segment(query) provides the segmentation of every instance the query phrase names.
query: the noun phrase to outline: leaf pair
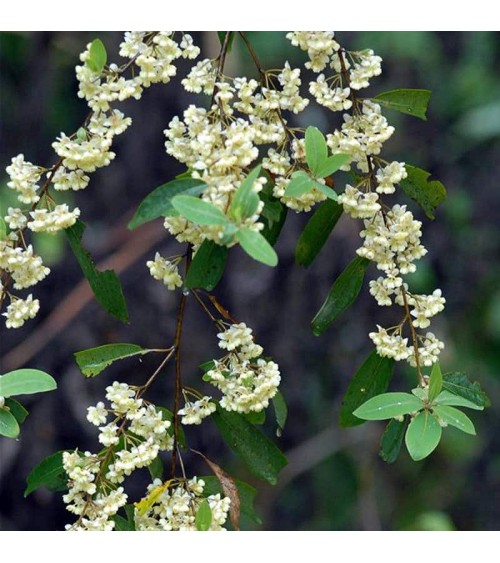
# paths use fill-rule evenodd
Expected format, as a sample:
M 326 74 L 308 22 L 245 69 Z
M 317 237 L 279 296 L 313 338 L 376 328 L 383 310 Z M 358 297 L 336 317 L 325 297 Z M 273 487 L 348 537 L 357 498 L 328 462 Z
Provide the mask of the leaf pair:
M 199 225 L 212 225 L 224 227 L 220 244 L 227 245 L 235 240 L 239 242 L 244 251 L 256 260 L 270 266 L 276 266 L 278 261 L 277 254 L 271 245 L 262 234 L 246 226 L 244 222 L 255 214 L 258 210 L 260 199 L 258 195 L 253 189 L 254 184 L 261 173 L 261 167 L 257 166 L 245 179 L 233 196 L 227 215 L 217 206 L 200 198 L 188 195 L 178 195 L 172 199 L 172 204 L 181 216 Z
M 350 160 L 350 155 L 339 153 L 334 155 L 328 156 L 328 149 L 325 138 L 319 129 L 310 125 L 306 130 L 305 137 L 305 145 L 306 159 L 311 175 L 303 171 L 297 171 L 293 173 L 285 192 L 285 196 L 296 197 L 300 197 L 315 188 L 322 192 L 329 199 L 336 200 L 338 196 L 334 190 L 316 180 L 315 178 L 325 178 L 337 171 Z
M 19 369 L 0 376 L 0 397 L 5 398 L 4 405 L 0 407 L 0 435 L 12 438 L 16 438 L 20 432 L 20 426 L 27 417 L 28 412 L 19 402 L 11 397 L 15 395 L 33 394 L 53 390 L 57 388 L 56 381 L 48 374 L 42 371 L 34 369 Z
M 383 420 L 393 418 L 398 419 L 399 423 L 390 422 L 382 439 L 382 457 L 388 461 L 394 461 L 400 447 L 404 430 L 403 417 L 410 414 L 411 420 L 406 430 L 405 441 L 410 456 L 416 461 L 423 459 L 433 452 L 439 443 L 442 433 L 442 428 L 449 425 L 471 435 L 475 435 L 475 429 L 471 420 L 461 411 L 454 407 L 459 406 L 479 410 L 484 409 L 484 401 L 482 397 L 472 401 L 459 395 L 455 395 L 444 389 L 443 377 L 439 363 L 433 365 L 428 388 L 418 388 L 413 390 L 411 394 L 398 392 L 386 393 L 372 397 L 352 412 L 352 415 L 364 420 Z

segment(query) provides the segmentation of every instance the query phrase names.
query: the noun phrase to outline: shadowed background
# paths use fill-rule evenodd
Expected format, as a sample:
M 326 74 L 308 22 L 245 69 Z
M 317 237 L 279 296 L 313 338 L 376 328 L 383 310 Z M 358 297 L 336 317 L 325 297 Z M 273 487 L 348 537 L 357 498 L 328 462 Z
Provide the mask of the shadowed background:
M 343 217 L 317 260 L 307 271 L 294 264 L 294 245 L 309 215 L 289 213 L 278 246 L 280 262 L 275 270 L 256 263 L 237 249 L 231 251 L 227 270 L 215 293 L 233 315 L 255 329 L 256 339 L 281 367 L 283 393 L 289 405 L 289 421 L 278 443 L 290 459 L 276 488 L 257 483 L 227 450 L 211 421 L 188 432 L 189 445 L 207 454 L 234 475 L 258 486 L 257 509 L 263 520 L 261 530 L 377 530 L 426 529 L 497 530 L 500 522 L 500 352 L 499 216 L 500 140 L 500 35 L 496 33 L 346 32 L 337 35 L 347 49 L 371 48 L 383 58 L 383 75 L 373 80 L 368 95 L 400 87 L 433 90 L 427 123 L 387 110 L 386 115 L 397 131 L 383 149 L 385 159 L 396 159 L 428 169 L 448 187 L 448 200 L 438 210 L 434 224 L 401 195 L 423 223 L 423 243 L 429 250 L 412 281 L 415 291 L 429 292 L 440 286 L 448 302 L 445 311 L 432 323 L 434 332 L 447 343 L 440 361 L 445 371 L 461 370 L 480 382 L 492 398 L 492 407 L 481 413 L 472 412 L 478 435 L 474 438 L 448 428 L 438 449 L 429 459 L 415 464 L 404 450 L 395 465 L 387 465 L 376 456 L 383 424 L 372 423 L 353 429 L 338 428 L 339 403 L 351 377 L 372 348 L 367 333 L 390 316 L 369 297 L 366 285 L 357 303 L 321 337 L 314 337 L 308 325 L 334 281 L 360 244 L 359 223 Z M 142 384 L 156 366 L 153 358 L 123 361 L 93 380 L 85 380 L 74 363 L 73 352 L 111 342 L 133 342 L 146 347 L 162 347 L 172 341 L 178 297 L 150 277 L 145 264 L 157 250 L 167 257 L 181 248 L 156 221 L 130 233 L 125 227 L 138 203 L 154 188 L 183 170 L 165 152 L 163 131 L 172 117 L 201 98 L 186 95 L 176 78 L 171 84 L 151 86 L 140 101 L 122 104 L 125 113 L 133 118 L 132 128 L 115 140 L 116 160 L 92 175 L 88 189 L 72 196 L 88 226 L 84 242 L 99 264 L 109 263 L 119 273 L 129 308 L 130 324 L 123 325 L 102 311 L 90 295 L 64 237 L 37 236 L 36 244 L 53 273 L 33 289 L 42 304 L 38 318 L 16 331 L 0 328 L 0 374 L 24 365 L 49 371 L 58 380 L 59 390 L 23 400 L 30 412 L 18 441 L 0 439 L 0 530 L 58 530 L 72 520 L 59 495 L 40 489 L 24 500 L 25 476 L 44 457 L 60 449 L 97 449 L 96 430 L 85 420 L 86 407 L 102 399 L 104 387 L 115 379 Z M 86 43 L 98 35 L 107 47 L 110 60 L 115 60 L 121 35 L 115 32 L 0 33 L 0 170 L 4 171 L 12 156 L 22 152 L 32 163 L 48 165 L 55 161 L 51 143 L 60 132 L 75 132 L 88 110 L 78 98 L 74 67 Z M 215 331 L 194 301 L 189 300 L 183 339 L 184 381 L 199 384 L 198 363 L 218 356 Z M 293 65 L 302 63 L 304 54 L 290 46 L 281 32 L 248 33 L 265 68 L 278 68 L 286 57 Z M 325 133 L 337 124 L 327 111 L 313 104 L 296 120 L 296 126 L 316 125 Z M 243 45 L 236 41 L 225 70 L 229 75 L 256 74 Z M 172 402 L 173 369 L 152 388 L 152 400 Z M 399 365 L 391 389 L 409 389 L 415 380 L 412 371 Z M 201 459 L 187 452 L 183 457 L 188 475 L 210 473 Z M 0 207 L 3 215 L 12 200 L 5 173 L 0 171 Z M 194 34 L 210 56 L 217 55 L 216 35 Z M 132 498 L 138 498 L 147 478 L 146 469 L 131 481 Z M 182 62 L 178 75 L 184 75 L 188 67 Z M 265 426 L 273 434 L 271 419 Z

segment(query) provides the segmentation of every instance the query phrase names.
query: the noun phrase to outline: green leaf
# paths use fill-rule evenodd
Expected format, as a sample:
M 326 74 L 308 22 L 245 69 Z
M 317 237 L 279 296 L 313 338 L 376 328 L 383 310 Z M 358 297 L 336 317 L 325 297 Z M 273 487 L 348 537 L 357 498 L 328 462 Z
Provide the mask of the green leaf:
M 114 514 L 111 518 L 115 523 L 114 531 L 135 531 L 135 528 L 134 523 L 126 519 L 118 514 Z
M 0 241 L 3 240 L 5 240 L 7 235 L 7 227 L 5 222 L 2 216 L 0 216 Z
M 329 326 L 354 302 L 361 290 L 365 273 L 369 263 L 368 259 L 357 256 L 351 262 L 334 282 L 326 299 L 318 312 L 312 321 L 312 330 L 314 334 L 318 336 L 324 333 Z
M 184 217 L 197 224 L 204 225 L 226 225 L 229 221 L 228 219 L 221 209 L 210 203 L 193 196 L 183 195 L 177 195 L 172 200 L 173 207 Z
M 287 463 L 286 458 L 273 442 L 255 426 L 248 422 L 243 415 L 235 412 L 229 412 L 219 407 L 212 415 L 213 419 L 226 443 L 238 456 L 252 473 L 259 478 L 271 484 L 276 484 L 278 475 L 281 470 Z
M 272 195 L 267 193 L 265 189 L 260 194 L 262 201 L 264 201 L 264 207 L 261 216 L 261 220 L 264 224 L 264 228 L 261 233 L 271 245 L 274 245 L 277 241 L 286 219 L 288 208 Z
M 329 176 L 340 169 L 344 165 L 351 159 L 350 155 L 342 153 L 338 153 L 329 157 L 320 165 L 316 175 L 315 176 L 319 178 L 324 178 Z
M 316 181 L 314 187 L 323 193 L 327 198 L 331 200 L 336 201 L 338 200 L 338 194 L 331 188 L 326 185 L 322 184 Z
M 42 392 L 50 391 L 57 388 L 57 383 L 50 375 L 42 371 L 34 369 L 20 369 L 8 373 L 0 377 L 0 396 L 7 398 L 14 395 L 32 394 Z
M 138 355 L 142 355 L 155 351 L 148 349 L 144 349 L 135 344 L 121 343 L 105 345 L 77 352 L 74 355 L 79 368 L 86 377 L 93 377 L 97 375 L 114 362 L 126 358 Z
M 132 230 L 143 224 L 160 217 L 164 217 L 169 216 L 176 212 L 172 204 L 172 198 L 180 194 L 193 196 L 197 196 L 202 194 L 206 187 L 205 183 L 198 179 L 194 179 L 190 178 L 176 179 L 161 185 L 155 189 L 143 199 L 127 227 Z
M 298 240 L 295 252 L 295 258 L 297 263 L 307 268 L 314 260 L 319 253 L 342 214 L 343 206 L 330 199 L 322 203 L 314 213 L 306 225 Z
M 318 128 L 311 126 L 306 128 L 305 137 L 305 142 L 306 160 L 309 167 L 315 178 L 320 176 L 319 172 L 320 168 L 327 159 L 328 148 L 324 136 Z
M 92 42 L 90 46 L 89 55 L 86 64 L 94 73 L 100 74 L 104 68 L 106 64 L 107 60 L 107 54 L 106 49 L 103 43 L 100 39 L 96 38 Z
M 275 417 L 278 428 L 276 434 L 280 437 L 285 426 L 288 414 L 288 410 L 286 402 L 281 392 L 278 391 L 272 400 L 273 405 L 275 413 Z
M 464 432 L 473 435 L 477 435 L 473 424 L 470 418 L 461 411 L 451 406 L 434 405 L 433 408 L 433 413 L 438 416 L 439 419 L 448 425 L 453 426 Z
M 418 203 L 430 220 L 435 219 L 435 210 L 439 204 L 446 200 L 446 190 L 443 184 L 437 180 L 433 180 L 429 181 L 430 173 L 424 170 L 407 164 L 405 167 L 407 172 L 407 178 L 400 181 L 400 185 L 406 194 Z
M 406 432 L 405 441 L 409 454 L 414 461 L 418 461 L 423 459 L 432 453 L 439 443 L 442 433 L 442 428 L 434 416 L 427 411 L 423 411 L 416 415 L 410 423 Z
M 431 95 L 431 91 L 423 89 L 399 89 L 381 93 L 373 98 L 377 103 L 384 107 L 417 117 L 425 121 L 427 120 L 426 113 L 428 105 Z
M 221 246 L 210 240 L 205 240 L 196 252 L 185 279 L 185 288 L 202 288 L 208 291 L 212 291 L 216 286 L 220 280 L 223 274 L 227 260 L 228 250 L 226 246 Z
M 389 385 L 394 369 L 394 361 L 392 358 L 382 357 L 378 355 L 376 350 L 373 350 L 357 371 L 350 383 L 344 396 L 340 410 L 339 417 L 339 422 L 342 427 L 349 427 L 359 425 L 365 421 L 353 415 L 354 411 L 368 400 L 385 392 Z
M 164 472 L 163 464 L 161 458 L 158 456 L 148 465 L 148 469 L 152 480 L 157 479 L 161 479 L 159 480 L 163 481 L 163 470 Z
M 477 382 L 472 382 L 465 373 L 456 372 L 454 373 L 448 373 L 443 375 L 443 387 L 444 389 L 469 401 L 482 408 L 490 406 L 490 401 L 486 393 L 481 388 L 480 384 Z
M 236 236 L 241 246 L 246 253 L 256 260 L 272 267 L 276 266 L 278 262 L 278 257 L 274 249 L 264 237 L 262 234 L 247 227 L 243 227 L 238 232 Z
M 306 172 L 302 171 L 297 171 L 293 173 L 285 191 L 285 196 L 290 197 L 300 197 L 311 190 L 312 188 L 316 187 L 316 181 L 311 178 Z
M 406 427 L 405 421 L 399 421 L 394 419 L 389 422 L 381 439 L 379 455 L 386 463 L 394 463 L 399 455 L 403 441 Z
M 424 408 L 424 403 L 419 399 L 413 395 L 407 393 L 397 392 L 391 392 L 373 397 L 352 412 L 354 415 L 365 420 L 382 420 L 397 417 L 418 411 Z
M 463 397 L 450 392 L 451 391 L 443 390 L 434 401 L 433 405 L 459 406 L 469 408 L 476 410 L 482 410 L 485 408 L 478 405 L 468 400 Z
M 98 303 L 109 313 L 118 319 L 124 322 L 128 322 L 128 317 L 127 308 L 121 285 L 119 279 L 114 271 L 108 270 L 102 272 L 97 269 L 89 253 L 83 246 L 81 241 L 85 228 L 85 224 L 78 220 L 74 225 L 65 230 L 69 243 L 86 279 L 87 279 Z
M 25 498 L 36 489 L 43 486 L 52 491 L 63 491 L 68 489 L 67 481 L 68 477 L 63 466 L 63 451 L 58 451 L 41 461 L 37 466 L 33 468 L 27 478 L 27 487 L 24 493 Z
M 243 181 L 233 196 L 229 212 L 230 216 L 238 223 L 254 215 L 258 208 L 260 199 L 257 193 L 252 190 L 255 182 L 261 174 L 261 166 L 259 165 L 253 169 L 247 177 Z
M 431 372 L 429 383 L 428 401 L 432 402 L 438 396 L 442 389 L 443 385 L 443 379 L 441 370 L 439 362 L 436 362 L 433 366 Z
M 5 398 L 5 405 L 10 411 L 18 422 L 18 424 L 22 424 L 25 420 L 29 413 L 27 409 L 20 403 L 16 400 L 12 398 Z
M 20 428 L 18 422 L 13 414 L 8 410 L 1 406 L 0 411 L 0 435 L 2 435 L 11 438 L 16 438 L 20 432 Z
M 212 521 L 212 512 L 208 500 L 204 499 L 199 506 L 195 517 L 195 521 L 196 527 L 198 531 L 209 531 Z
M 265 423 L 266 419 L 266 410 L 262 410 L 257 412 L 255 411 L 250 412 L 243 415 L 246 419 L 249 422 L 254 425 L 262 425 Z

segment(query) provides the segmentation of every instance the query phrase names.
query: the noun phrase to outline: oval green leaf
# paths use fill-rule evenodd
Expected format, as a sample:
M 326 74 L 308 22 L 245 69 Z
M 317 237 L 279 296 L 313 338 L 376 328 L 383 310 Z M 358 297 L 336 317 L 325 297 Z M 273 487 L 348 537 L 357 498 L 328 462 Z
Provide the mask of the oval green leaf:
M 306 128 L 305 139 L 306 160 L 309 167 L 314 176 L 318 177 L 320 176 L 319 172 L 320 168 L 327 159 L 327 155 L 328 151 L 326 142 L 324 137 L 320 130 L 312 125 Z
M 431 403 L 438 396 L 442 389 L 443 383 L 442 373 L 439 362 L 436 362 L 433 366 L 431 372 L 429 383 L 428 398 Z
M 314 213 L 306 225 L 298 240 L 295 252 L 295 258 L 297 263 L 307 268 L 314 260 L 321 250 L 333 229 L 337 223 L 343 212 L 343 207 L 334 201 L 330 200 L 322 203 Z
M 358 256 L 351 262 L 334 282 L 325 301 L 312 321 L 312 330 L 314 334 L 318 336 L 324 333 L 329 326 L 354 302 L 361 290 L 365 273 L 370 261 Z
M 272 267 L 276 266 L 278 262 L 278 257 L 273 247 L 269 243 L 263 235 L 247 227 L 243 227 L 237 232 L 236 237 L 244 251 L 256 260 Z
M 227 260 L 228 251 L 227 247 L 219 245 L 212 241 L 205 240 L 197 251 L 191 263 L 185 279 L 185 287 L 190 288 L 202 288 L 208 291 L 212 291 L 216 286 L 220 280 L 223 274 Z
M 3 218 L 3 217 L 0 216 L 0 241 L 3 240 L 5 240 L 7 233 L 7 229 L 6 224 Z
M 201 195 L 206 187 L 205 183 L 198 179 L 188 178 L 181 178 L 166 183 L 153 190 L 140 204 L 128 225 L 128 229 L 132 230 L 143 224 L 158 218 L 172 215 L 175 211 L 172 202 L 172 198 L 181 194 L 193 196 Z
M 67 481 L 68 477 L 63 466 L 63 451 L 59 451 L 49 456 L 40 462 L 37 466 L 33 468 L 27 478 L 27 487 L 24 493 L 25 498 L 36 489 L 43 486 L 52 491 L 62 491 L 68 489 Z
M 257 193 L 253 191 L 254 183 L 261 174 L 261 166 L 259 165 L 251 171 L 247 177 L 243 181 L 235 193 L 232 199 L 231 205 L 229 210 L 230 216 L 239 222 L 254 215 L 257 210 L 260 199 Z
M 29 413 L 27 409 L 20 403 L 16 400 L 10 397 L 5 399 L 5 405 L 10 411 L 13 415 L 19 424 L 22 424 L 25 420 Z
M 280 436 L 285 426 L 288 414 L 288 410 L 286 402 L 281 392 L 278 391 L 272 400 L 273 405 L 275 413 L 275 417 L 278 428 L 278 432 Z
M 427 120 L 426 113 L 428 105 L 431 95 L 431 91 L 423 89 L 399 89 L 381 93 L 373 98 L 377 103 L 387 108 L 417 117 L 423 120 Z
M 454 373 L 448 373 L 443 375 L 443 387 L 444 389 L 473 403 L 480 408 L 484 408 L 490 406 L 490 401 L 486 393 L 481 388 L 480 384 L 477 382 L 472 382 L 465 373 L 458 372 Z
M 242 414 L 234 412 L 229 412 L 219 407 L 211 416 L 217 426 L 225 442 L 237 455 L 252 473 L 259 478 L 271 484 L 276 484 L 279 473 L 287 463 L 287 459 L 272 441 L 255 426 L 248 422 Z
M 78 220 L 74 225 L 65 230 L 69 243 L 86 279 L 87 279 L 97 301 L 106 311 L 122 322 L 128 322 L 128 314 L 125 299 L 119 279 L 115 272 L 111 270 L 101 271 L 97 269 L 93 260 L 89 253 L 82 244 L 82 238 L 85 228 L 85 224 Z
M 210 203 L 193 196 L 183 195 L 178 195 L 172 199 L 172 205 L 182 216 L 197 224 L 204 225 L 224 225 L 228 223 L 228 219 L 221 209 Z
M 4 408 L 0 408 L 0 435 L 11 438 L 16 438 L 20 432 L 20 428 L 18 422 L 13 414 L 8 410 Z
M 196 527 L 198 531 L 209 531 L 212 521 L 212 512 L 208 500 L 204 499 L 199 506 L 195 517 L 195 521 Z
M 434 416 L 427 411 L 423 411 L 416 415 L 410 423 L 405 437 L 405 441 L 409 454 L 414 461 L 418 461 L 423 459 L 432 453 L 439 443 L 442 433 L 442 428 Z
M 351 159 L 350 155 L 342 153 L 338 153 L 327 158 L 318 168 L 318 172 L 315 176 L 319 178 L 324 178 L 329 176 L 340 169 L 344 165 Z
M 403 441 L 406 427 L 406 422 L 392 419 L 388 424 L 381 439 L 379 455 L 386 463 L 394 463 L 399 455 Z
M 456 395 L 447 390 L 443 390 L 434 401 L 435 406 L 436 405 L 457 406 L 469 408 L 476 410 L 482 410 L 485 408 L 478 405 L 459 395 Z
M 433 407 L 433 413 L 438 416 L 441 420 L 447 424 L 455 427 L 464 432 L 472 435 L 476 435 L 475 427 L 469 417 L 459 410 L 451 406 L 438 405 Z
M 285 196 L 290 197 L 300 197 L 311 190 L 312 188 L 316 187 L 316 181 L 303 171 L 297 171 L 293 173 L 285 191 Z
M 87 66 L 94 72 L 100 74 L 104 68 L 106 64 L 107 60 L 107 54 L 106 49 L 102 41 L 98 37 L 92 41 L 89 52 L 89 56 L 86 62 Z
M 357 371 L 350 383 L 344 396 L 340 410 L 339 417 L 339 422 L 342 427 L 350 427 L 362 424 L 365 421 L 353 415 L 353 412 L 368 400 L 385 392 L 387 389 L 392 378 L 394 367 L 394 361 L 392 358 L 382 357 L 378 355 L 376 350 L 373 350 Z
M 34 369 L 20 369 L 8 373 L 0 377 L 0 396 L 7 397 L 15 395 L 31 394 L 53 390 L 57 388 L 57 383 L 50 375 L 42 371 Z
M 431 174 L 424 170 L 407 164 L 405 167 L 407 172 L 407 177 L 399 183 L 404 192 L 411 198 L 422 208 L 429 219 L 435 219 L 435 210 L 439 204 L 443 202 L 446 198 L 446 190 L 443 184 L 437 180 L 428 180 Z
M 121 343 L 98 346 L 97 347 L 77 352 L 74 355 L 79 368 L 86 377 L 93 377 L 99 374 L 107 367 L 115 361 L 138 355 L 142 355 L 155 351 L 148 349 L 144 349 L 135 344 Z
M 419 399 L 413 395 L 407 393 L 397 392 L 392 392 L 375 396 L 367 401 L 352 413 L 357 417 L 366 420 L 382 420 L 397 417 L 424 409 L 424 403 Z

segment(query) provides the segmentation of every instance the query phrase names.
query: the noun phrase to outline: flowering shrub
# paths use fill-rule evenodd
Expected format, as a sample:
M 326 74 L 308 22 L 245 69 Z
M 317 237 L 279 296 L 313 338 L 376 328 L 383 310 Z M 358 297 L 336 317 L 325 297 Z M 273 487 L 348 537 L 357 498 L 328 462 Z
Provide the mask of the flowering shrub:
M 438 445 L 443 427 L 450 425 L 474 435 L 473 422 L 456 406 L 482 410 L 489 402 L 482 390 L 462 373 L 442 373 L 438 358 L 445 344 L 429 329 L 433 317 L 443 311 L 446 301 L 439 288 L 428 295 L 415 294 L 405 277 L 416 271 L 418 260 L 428 252 L 422 243 L 422 224 L 399 198 L 412 197 L 430 219 L 447 194 L 441 182 L 428 180 L 429 173 L 408 163 L 384 160 L 382 146 L 396 132 L 385 116 L 386 108 L 424 119 L 430 95 L 428 90 L 395 90 L 364 99 L 362 92 L 381 71 L 382 60 L 370 50 L 351 51 L 340 45 L 332 32 L 292 32 L 285 39 L 304 53 L 304 68 L 264 69 L 245 33 L 219 32 L 221 46 L 218 58 L 198 60 L 180 81 L 186 91 L 205 95 L 204 106 L 191 105 L 165 127 L 165 151 L 185 166 L 185 172 L 155 189 L 139 205 L 129 225 L 131 229 L 161 217 L 166 231 L 185 247 L 175 256 L 163 257 L 158 252 L 145 264 L 152 277 L 180 296 L 173 340 L 164 350 L 152 350 L 128 343 L 110 344 L 75 353 L 82 374 L 93 378 L 113 362 L 136 355 L 160 353 L 158 368 L 132 386 L 116 381 L 106 389 L 106 400 L 88 408 L 87 420 L 99 428 L 100 452 L 63 451 L 43 460 L 28 477 L 27 494 L 40 486 L 66 490 L 64 501 L 76 520 L 66 526 L 73 530 L 207 530 L 238 529 L 241 510 L 251 511 L 252 488 L 232 477 L 201 452 L 214 476 L 188 477 L 182 457 L 188 448 L 182 426 L 201 424 L 211 416 L 225 441 L 257 477 L 274 484 L 287 460 L 275 444 L 258 428 L 259 416 L 273 403 L 278 435 L 283 431 L 288 408 L 278 386 L 285 375 L 255 341 L 251 327 L 234 319 L 213 292 L 225 269 L 228 251 L 238 244 L 250 257 L 273 268 L 279 262 L 274 246 L 281 232 L 287 211 L 314 212 L 297 243 L 296 262 L 310 266 L 342 214 L 362 221 L 358 253 L 338 278 L 312 322 L 312 331 L 320 336 L 356 299 L 370 264 L 376 272 L 368 288 L 379 306 L 397 308 L 399 323 L 387 329 L 379 325 L 368 336 L 376 347 L 350 382 L 340 414 L 341 426 L 354 426 L 366 420 L 390 420 L 381 442 L 381 457 L 393 463 L 404 441 L 413 460 L 425 459 Z M 127 320 L 125 300 L 116 274 L 97 270 L 81 241 L 84 227 L 81 210 L 57 202 L 58 191 L 86 189 L 93 171 L 112 164 L 114 139 L 133 124 L 116 106 L 128 98 L 140 99 L 144 89 L 156 83 L 168 84 L 177 73 L 177 59 L 197 60 L 201 53 L 190 35 L 178 32 L 127 32 L 119 48 L 123 63 L 108 63 L 105 45 L 98 38 L 88 44 L 75 71 L 79 84 L 78 96 L 87 102 L 90 114 L 73 134 L 62 133 L 52 145 L 58 159 L 48 168 L 27 162 L 20 153 L 6 169 L 20 206 L 10 207 L 0 223 L 0 302 L 7 329 L 19 328 L 37 315 L 41 305 L 33 293 L 21 294 L 51 273 L 30 243 L 30 233 L 66 231 L 70 245 L 99 303 L 118 319 Z M 186 384 L 181 372 L 180 347 L 186 300 L 193 299 L 212 322 L 222 357 L 204 361 L 199 381 Z M 0 377 L 0 429 L 5 436 L 16 437 L 27 412 L 11 395 L 54 389 L 52 377 L 35 370 L 19 370 Z M 302 129 L 289 123 L 312 102 L 343 115 L 340 128 L 323 132 L 312 126 Z M 259 79 L 226 76 L 225 63 L 233 40 L 242 40 L 255 64 Z M 150 385 L 165 372 L 167 364 L 174 363 L 175 394 L 158 406 L 147 400 Z M 406 361 L 415 371 L 416 386 L 411 393 L 386 393 L 397 361 Z M 141 500 L 128 497 L 125 480 L 135 470 L 148 467 L 152 481 Z M 170 454 L 169 478 L 165 478 L 163 451 Z M 332 175 L 347 179 L 340 189 Z

